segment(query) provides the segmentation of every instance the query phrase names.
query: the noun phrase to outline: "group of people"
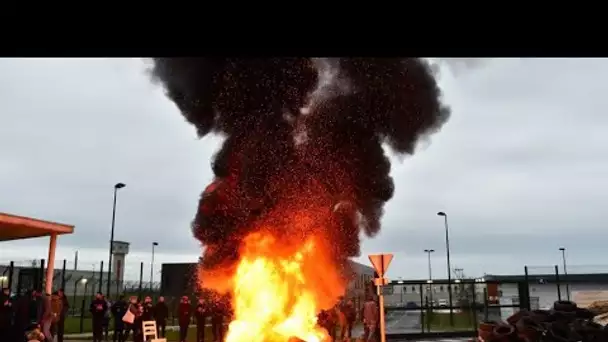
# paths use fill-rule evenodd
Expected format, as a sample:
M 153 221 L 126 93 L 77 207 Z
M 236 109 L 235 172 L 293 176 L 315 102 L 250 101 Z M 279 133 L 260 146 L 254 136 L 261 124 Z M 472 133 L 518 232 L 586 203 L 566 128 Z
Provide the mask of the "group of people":
M 330 336 L 332 341 L 351 341 L 352 337 L 352 331 L 353 327 L 357 321 L 357 310 L 354 305 L 352 300 L 344 300 L 342 297 L 339 302 L 332 308 L 328 310 L 322 310 L 318 316 L 318 324 L 327 330 Z M 363 324 L 363 333 L 362 340 L 366 342 L 376 342 L 378 338 L 379 308 L 376 299 L 372 296 L 368 296 L 363 304 L 359 315 L 360 320 Z M 340 334 L 338 340 L 337 337 L 338 330 Z
M 134 342 L 144 342 L 143 321 L 155 321 L 157 328 L 157 336 L 163 339 L 166 335 L 166 328 L 169 315 L 169 309 L 163 296 L 158 297 L 156 304 L 149 295 L 142 302 L 135 296 L 130 297 L 127 302 L 122 295 L 116 302 L 108 304 L 99 292 L 89 307 L 92 316 L 93 332 L 93 342 L 99 342 L 108 339 L 107 318 L 107 312 L 111 312 L 114 324 L 113 342 L 126 342 L 131 334 Z M 205 342 L 205 329 L 208 317 L 210 319 L 212 335 L 215 341 L 222 341 L 224 334 L 224 323 L 230 313 L 229 306 L 225 305 L 225 301 L 207 301 L 200 299 L 193 305 L 187 296 L 183 296 L 180 301 L 176 315 L 179 327 L 179 338 L 181 342 L 186 342 L 189 327 L 194 318 L 196 325 L 197 342 Z
M 3 289 L 0 295 L 0 335 L 3 341 L 39 341 L 43 342 L 52 341 L 63 342 L 65 321 L 70 305 L 62 289 L 52 294 L 46 294 L 33 290 L 22 296 L 11 298 L 9 289 Z M 144 342 L 142 323 L 148 321 L 156 321 L 158 337 L 165 337 L 169 309 L 163 296 L 159 296 L 155 304 L 149 295 L 141 301 L 133 295 L 128 301 L 122 295 L 114 302 L 108 301 L 101 292 L 97 294 L 88 307 L 92 318 L 93 342 L 108 340 L 111 319 L 114 327 L 113 342 L 126 342 L 131 335 L 134 342 Z M 339 332 L 339 340 L 348 341 L 352 338 L 352 330 L 359 317 L 364 327 L 363 341 L 376 341 L 379 318 L 378 306 L 374 297 L 369 296 L 364 303 L 359 316 L 352 300 L 341 299 L 333 309 L 320 311 L 318 318 L 319 325 L 327 330 L 332 340 L 337 341 L 336 336 Z M 179 342 L 186 342 L 190 324 L 194 321 L 196 325 L 196 341 L 204 342 L 206 325 L 209 321 L 214 341 L 222 341 L 225 333 L 224 323 L 229 321 L 232 313 L 228 300 L 206 300 L 201 298 L 195 303 L 191 303 L 188 296 L 182 296 L 176 314 L 179 327 Z
M 213 300 L 207 300 L 200 298 L 193 306 L 187 296 L 182 296 L 178 309 L 179 333 L 179 338 L 180 342 L 186 342 L 188 331 L 188 327 L 193 317 L 196 325 L 196 342 L 205 342 L 205 331 L 208 319 L 210 320 L 211 332 L 213 336 L 213 340 L 219 342 L 223 341 L 225 332 L 224 322 L 228 322 L 233 314 L 231 307 L 227 298 L 225 297 Z
M 23 295 L 12 298 L 8 288 L 3 288 L 0 297 L 0 335 L 3 341 L 10 341 L 21 342 L 25 340 L 32 341 L 50 341 L 57 337 L 57 342 L 63 342 L 64 328 L 64 323 L 69 307 L 69 303 L 62 288 L 51 294 L 44 294 L 40 291 L 34 290 L 29 291 Z
M 110 318 L 113 318 L 114 324 L 113 342 L 125 342 L 131 334 L 134 341 L 144 341 L 142 325 L 143 321 L 156 321 L 158 331 L 158 335 L 164 337 L 167 319 L 169 315 L 169 309 L 162 296 L 158 298 L 157 304 L 153 304 L 152 298 L 147 295 L 142 302 L 135 296 L 131 296 L 127 302 L 123 294 L 113 303 L 106 301 L 102 293 L 97 293 L 95 298 L 90 304 L 89 309 L 92 318 L 93 342 L 100 342 L 105 339 L 108 340 L 108 333 L 110 322 Z

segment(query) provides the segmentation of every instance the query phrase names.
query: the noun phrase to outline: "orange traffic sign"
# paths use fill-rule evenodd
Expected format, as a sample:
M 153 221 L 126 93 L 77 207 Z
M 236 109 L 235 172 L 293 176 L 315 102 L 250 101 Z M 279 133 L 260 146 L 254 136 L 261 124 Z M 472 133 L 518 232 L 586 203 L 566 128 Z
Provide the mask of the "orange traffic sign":
M 393 254 L 371 254 L 373 255 L 369 255 L 369 259 L 371 262 L 379 277 L 382 278 L 385 274 L 393 258 Z

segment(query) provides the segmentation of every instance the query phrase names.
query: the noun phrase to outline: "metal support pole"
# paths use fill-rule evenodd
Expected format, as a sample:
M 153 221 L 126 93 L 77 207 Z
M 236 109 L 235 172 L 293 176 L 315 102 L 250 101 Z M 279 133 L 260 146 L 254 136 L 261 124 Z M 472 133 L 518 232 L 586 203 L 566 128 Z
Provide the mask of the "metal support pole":
M 561 288 L 560 283 L 559 270 L 557 265 L 554 266 L 555 270 L 555 275 L 557 289 L 558 299 L 560 302 L 562 298 L 561 295 Z
M 138 296 L 141 301 L 142 298 L 142 286 L 143 280 L 144 264 L 145 263 L 141 262 L 140 267 L 140 274 L 139 283 Z
M 382 268 L 378 278 L 377 291 L 379 299 L 380 321 L 380 332 L 381 342 L 386 342 L 385 322 L 384 301 L 382 292 L 382 288 L 383 280 L 385 272 L 384 267 L 384 255 L 381 255 L 381 262 L 380 264 Z
M 446 245 L 446 250 L 448 281 L 448 291 L 449 301 L 450 309 L 449 307 L 450 315 L 450 326 L 454 326 L 453 308 L 452 289 L 451 274 L 450 253 L 449 238 L 449 234 L 447 214 L 444 214 L 445 235 Z
M 122 183 L 117 183 L 114 187 L 113 205 L 112 216 L 111 229 L 110 242 L 109 251 L 108 274 L 108 279 L 112 278 L 111 273 L 112 275 L 112 264 L 114 235 L 115 225 L 116 210 L 117 194 L 118 189 L 124 188 L 126 184 Z M 110 290 L 110 282 L 108 281 L 106 291 L 109 296 Z
M 528 266 L 525 266 L 524 269 L 524 277 L 526 293 L 527 293 L 526 298 L 527 296 L 526 304 L 526 308 L 529 312 L 531 309 L 531 305 L 529 295 L 529 275 Z M 521 302 L 521 294 L 520 296 L 520 304 Z
M 50 235 L 48 258 L 46 269 L 46 273 L 45 294 L 51 294 L 52 290 L 54 270 L 54 265 L 56 248 L 57 234 L 54 233 Z
M 152 245 L 152 254 L 150 272 L 150 285 L 149 287 L 151 293 L 153 289 L 154 267 L 155 253 L 155 246 L 159 245 L 158 244 L 157 242 L 153 242 Z
M 104 263 L 102 260 L 100 263 L 100 268 L 99 283 L 99 287 L 98 292 L 102 293 L 102 288 L 104 276 L 103 273 L 104 267 Z M 109 290 L 106 294 L 107 295 L 109 299 Z M 109 289 L 109 286 L 108 287 Z
M 111 274 L 112 266 L 112 259 L 113 255 L 112 253 L 114 238 L 115 221 L 116 211 L 117 192 L 118 188 L 114 187 L 113 206 L 112 215 L 111 228 L 110 243 L 109 252 L 108 273 Z M 106 292 L 109 293 L 110 291 L 110 283 L 108 283 Z
M 567 271 L 566 263 L 565 248 L 563 247 L 559 249 L 562 251 L 563 265 L 564 276 L 564 280 L 566 283 L 566 290 L 567 300 L 570 301 L 570 294 L 569 279 Z
M 67 261 L 65 258 L 63 261 L 62 269 L 62 273 L 61 288 L 65 290 L 66 278 L 66 273 Z
M 8 282 L 8 287 L 10 292 L 12 293 L 12 287 L 14 271 L 14 263 L 12 260 L 9 265 Z
M 36 290 L 40 291 L 40 292 L 44 291 L 45 271 L 45 259 L 40 259 L 40 266 L 38 272 L 38 280 L 37 278 L 38 283 L 36 286 Z

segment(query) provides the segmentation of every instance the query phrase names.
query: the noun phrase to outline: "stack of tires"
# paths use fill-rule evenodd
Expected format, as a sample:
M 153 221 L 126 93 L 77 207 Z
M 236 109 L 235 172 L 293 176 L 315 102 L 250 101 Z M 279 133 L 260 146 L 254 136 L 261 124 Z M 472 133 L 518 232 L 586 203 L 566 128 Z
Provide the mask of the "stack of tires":
M 482 322 L 478 329 L 478 342 L 484 342 L 601 342 L 608 342 L 608 327 L 594 322 L 595 312 L 578 307 L 574 302 L 566 301 L 556 301 L 551 310 L 522 310 L 509 317 L 505 322 Z

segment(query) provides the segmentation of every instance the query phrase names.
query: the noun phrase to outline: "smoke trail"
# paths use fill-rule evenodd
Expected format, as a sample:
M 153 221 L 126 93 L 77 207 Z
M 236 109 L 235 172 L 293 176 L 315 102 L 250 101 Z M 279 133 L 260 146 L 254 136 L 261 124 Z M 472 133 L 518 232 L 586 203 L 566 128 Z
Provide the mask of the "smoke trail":
M 425 60 L 413 58 L 401 59 L 373 58 L 344 58 L 339 61 L 338 79 L 350 81 L 348 92 L 317 104 L 306 119 L 309 142 L 308 148 L 313 151 L 316 172 L 323 173 L 326 186 L 343 199 L 353 203 L 363 215 L 363 229 L 369 237 L 379 232 L 384 203 L 392 197 L 394 189 L 393 181 L 389 174 L 390 163 L 382 148 L 384 142 L 398 154 L 412 154 L 420 137 L 437 131 L 449 118 L 449 109 L 441 104 L 439 89 L 430 66 Z M 347 255 L 354 256 L 359 254 L 359 227 L 349 227 L 334 236 Z
M 412 154 L 420 137 L 437 131 L 449 118 L 449 110 L 440 103 L 440 92 L 429 64 L 422 59 L 346 58 L 317 61 L 305 58 L 238 59 L 233 58 L 158 58 L 154 60 L 153 76 L 162 82 L 170 99 L 174 101 L 186 119 L 196 127 L 200 137 L 211 132 L 225 134 L 226 139 L 211 164 L 217 180 L 203 193 L 193 225 L 194 235 L 208 248 L 203 259 L 206 268 L 234 260 L 239 240 L 253 228 L 250 223 L 284 202 L 297 203 L 298 207 L 306 207 L 313 201 L 334 208 L 335 215 L 325 233 L 335 244 L 336 254 L 341 259 L 359 254 L 359 234 L 361 227 L 369 237 L 379 232 L 384 203 L 392 197 L 394 188 L 390 174 L 390 163 L 381 146 L 385 143 L 398 154 Z M 323 196 L 317 198 L 311 188 L 322 189 Z M 318 67 L 323 67 L 323 77 L 319 77 Z M 307 103 L 311 103 L 307 111 L 300 111 Z M 304 139 L 294 139 L 300 133 Z

